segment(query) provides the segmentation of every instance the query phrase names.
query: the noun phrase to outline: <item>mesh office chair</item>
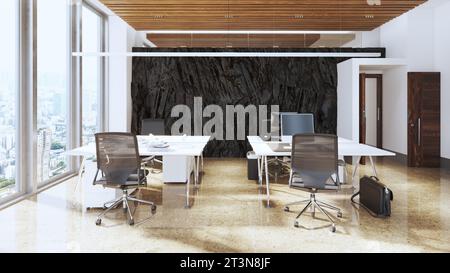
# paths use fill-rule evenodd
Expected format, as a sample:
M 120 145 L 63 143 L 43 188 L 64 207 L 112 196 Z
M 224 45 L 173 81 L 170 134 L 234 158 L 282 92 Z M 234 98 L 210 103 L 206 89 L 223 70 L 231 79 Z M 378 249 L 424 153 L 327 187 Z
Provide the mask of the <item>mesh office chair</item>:
M 138 199 L 128 193 L 129 190 L 138 188 L 146 183 L 146 177 L 144 172 L 141 168 L 141 160 L 139 156 L 138 147 L 136 136 L 128 133 L 95 133 L 96 144 L 97 164 L 97 172 L 94 181 L 94 185 L 101 185 L 105 187 L 121 189 L 124 195 L 109 203 L 113 204 L 109 207 L 97 217 L 96 225 L 100 225 L 102 220 L 101 218 L 112 209 L 122 205 L 125 213 L 127 211 L 129 216 L 128 223 L 134 226 L 134 219 L 128 201 L 132 201 L 136 204 L 140 203 L 150 205 L 152 213 L 156 213 L 156 205 L 152 202 Z M 97 177 L 101 171 L 101 178 Z
M 321 134 L 297 134 L 293 136 L 292 145 L 291 168 L 290 186 L 295 189 L 303 190 L 310 193 L 310 198 L 305 200 L 288 204 L 285 207 L 285 211 L 289 211 L 289 206 L 305 203 L 308 203 L 298 215 L 295 222 L 295 226 L 299 227 L 298 219 L 308 208 L 312 206 L 313 218 L 315 213 L 316 208 L 327 216 L 332 225 L 332 233 L 336 230 L 335 224 L 329 213 L 324 208 L 337 211 L 337 217 L 342 218 L 341 210 L 338 208 L 320 201 L 316 200 L 315 194 L 319 191 L 324 191 L 331 190 L 335 191 L 340 188 L 340 184 L 338 170 L 338 147 L 337 136 Z M 336 182 L 331 178 L 334 174 L 336 177 Z
M 314 115 L 310 113 L 301 113 L 297 114 L 287 113 L 282 116 L 281 120 L 282 136 L 284 135 L 288 136 L 298 134 L 314 134 L 315 130 Z M 344 160 L 338 159 L 338 166 L 342 167 L 344 171 L 343 176 L 345 182 L 347 179 L 347 172 L 346 163 Z

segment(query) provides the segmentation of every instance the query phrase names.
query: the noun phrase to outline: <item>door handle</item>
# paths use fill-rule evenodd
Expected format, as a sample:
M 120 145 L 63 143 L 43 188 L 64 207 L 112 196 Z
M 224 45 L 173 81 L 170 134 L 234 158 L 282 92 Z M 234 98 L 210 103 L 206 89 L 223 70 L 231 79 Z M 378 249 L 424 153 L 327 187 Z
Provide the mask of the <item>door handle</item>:
M 421 146 L 421 118 L 419 118 L 418 121 L 418 146 Z
M 377 110 L 377 121 L 380 121 L 380 107 L 378 107 Z

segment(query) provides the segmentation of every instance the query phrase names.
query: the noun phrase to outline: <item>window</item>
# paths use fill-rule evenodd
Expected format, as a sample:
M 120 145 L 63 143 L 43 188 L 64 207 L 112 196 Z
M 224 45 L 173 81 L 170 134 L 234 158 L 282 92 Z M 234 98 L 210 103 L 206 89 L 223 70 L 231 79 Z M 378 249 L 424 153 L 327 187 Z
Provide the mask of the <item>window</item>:
M 37 145 L 37 175 L 38 183 L 42 184 L 47 182 L 52 178 L 65 173 L 68 171 L 68 160 L 65 152 L 69 143 L 68 133 L 69 107 L 69 87 L 68 89 L 70 48 L 69 37 L 69 7 L 67 1 L 63 0 L 39 0 L 37 3 L 37 126 L 38 130 Z
M 16 142 L 18 134 L 17 128 L 18 110 L 17 112 L 18 92 L 19 88 L 18 84 L 19 80 L 19 16 L 19 4 L 18 0 L 2 0 L 0 3 L 0 35 L 1 39 L 0 48 L 0 141 L 0 200 L 15 193 L 20 192 L 19 183 L 17 183 L 16 148 Z
M 105 51 L 105 32 L 106 16 L 85 3 L 82 7 L 82 24 L 72 23 L 71 14 L 78 14 L 80 6 L 71 0 L 38 0 L 32 1 L 0 0 L 0 36 L 2 40 L 0 44 L 0 204 L 10 201 L 25 193 L 32 193 L 36 186 L 40 187 L 71 174 L 77 161 L 65 155 L 66 150 L 81 143 L 74 136 L 82 135 L 81 141 L 83 145 L 93 142 L 95 133 L 103 130 L 104 119 L 105 59 L 98 57 L 82 58 L 82 76 L 78 77 L 77 65 L 72 61 L 72 35 L 80 35 L 83 51 Z M 28 163 L 34 163 L 27 160 L 33 147 L 37 150 L 35 170 L 29 170 Z M 71 75 L 76 74 L 75 80 L 82 79 L 81 89 L 72 88 Z M 35 35 L 20 35 L 21 26 L 26 26 L 25 31 L 35 31 Z M 28 175 L 21 177 L 31 171 L 36 171 L 37 179 L 28 179 Z M 36 116 L 32 116 L 34 109 L 22 108 L 35 103 L 37 105 Z M 82 94 L 82 110 L 75 98 L 79 96 L 78 91 Z M 31 126 L 36 121 L 37 130 L 36 135 L 31 132 Z M 25 158 L 24 169 L 18 162 Z M 24 143 L 25 147 L 21 150 L 18 143 Z M 34 41 L 37 51 L 32 51 Z M 21 10 L 33 11 L 21 14 Z M 22 49 L 26 50 L 24 55 L 20 54 Z M 35 72 L 37 81 L 31 76 Z M 77 27 L 84 25 L 81 32 Z M 31 51 L 37 55 L 28 55 Z M 79 116 L 83 117 L 80 123 Z M 18 130 L 25 127 L 24 131 Z
M 102 57 L 83 57 L 82 61 L 82 139 L 83 145 L 95 142 L 94 134 L 98 132 L 102 131 L 102 109 L 101 104 L 103 97 L 104 69 Z M 103 51 L 103 40 L 104 42 L 103 27 L 104 21 L 103 16 L 92 9 L 91 7 L 84 5 L 82 9 L 82 50 L 85 52 L 99 52 Z

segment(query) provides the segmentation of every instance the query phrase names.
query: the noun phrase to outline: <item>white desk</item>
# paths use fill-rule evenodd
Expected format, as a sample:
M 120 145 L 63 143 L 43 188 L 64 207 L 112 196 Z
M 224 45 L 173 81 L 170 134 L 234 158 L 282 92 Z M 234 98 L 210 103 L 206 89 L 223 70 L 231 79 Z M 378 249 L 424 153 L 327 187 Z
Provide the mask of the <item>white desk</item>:
M 395 156 L 394 153 L 371 146 L 362 144 L 343 138 L 338 138 L 338 156 L 341 158 L 348 156 L 356 157 L 357 161 L 353 172 L 352 179 L 353 180 L 359 167 L 361 157 L 365 156 L 369 157 L 374 175 L 377 176 L 376 167 L 372 157 L 391 156 Z M 267 157 L 285 157 L 291 157 L 291 149 L 287 149 L 286 151 L 280 152 L 273 151 L 268 144 L 269 142 L 263 140 L 258 136 L 248 136 L 247 138 L 258 159 L 258 166 L 259 184 L 262 185 L 263 175 L 264 168 L 265 170 L 266 189 L 268 202 L 270 198 L 269 184 L 268 163 Z M 278 144 L 283 142 L 274 142 Z
M 194 171 L 194 182 L 196 187 L 198 186 L 199 174 L 199 168 L 203 169 L 203 161 L 200 162 L 204 150 L 211 137 L 209 136 L 137 136 L 139 147 L 139 152 L 141 156 L 163 156 L 163 179 L 165 183 L 184 183 L 189 182 L 191 172 Z M 157 140 L 167 142 L 170 146 L 166 148 L 153 148 L 148 144 Z
M 139 149 L 139 154 L 142 156 L 163 156 L 163 169 L 164 181 L 168 183 L 177 182 L 185 183 L 189 182 L 190 174 L 194 170 L 194 176 L 195 186 L 198 186 L 199 172 L 200 164 L 202 168 L 204 163 L 200 161 L 204 149 L 211 137 L 209 136 L 137 136 Z M 79 182 L 81 181 L 84 171 L 86 160 L 86 158 L 96 156 L 96 151 L 95 144 L 90 144 L 66 152 L 67 155 L 72 156 L 82 156 L 82 161 L 79 172 Z M 148 144 L 157 140 L 167 142 L 170 146 L 166 148 L 153 148 Z

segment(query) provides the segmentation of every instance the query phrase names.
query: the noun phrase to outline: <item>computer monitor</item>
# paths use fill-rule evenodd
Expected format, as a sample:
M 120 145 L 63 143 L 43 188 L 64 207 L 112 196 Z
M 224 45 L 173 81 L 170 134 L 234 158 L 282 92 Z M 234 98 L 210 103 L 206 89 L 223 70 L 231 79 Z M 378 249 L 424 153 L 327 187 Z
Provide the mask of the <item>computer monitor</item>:
M 297 114 L 287 113 L 285 114 L 281 114 L 281 138 L 282 142 L 292 142 L 292 136 L 296 134 L 307 133 L 315 133 L 314 126 L 314 115 L 310 113 L 299 113 Z
M 281 121 L 280 119 L 282 115 L 287 114 L 297 114 L 297 112 L 271 112 L 271 116 L 270 125 L 271 129 L 270 136 L 271 141 L 280 141 L 281 139 L 280 137 L 281 133 L 281 129 L 280 125 Z

